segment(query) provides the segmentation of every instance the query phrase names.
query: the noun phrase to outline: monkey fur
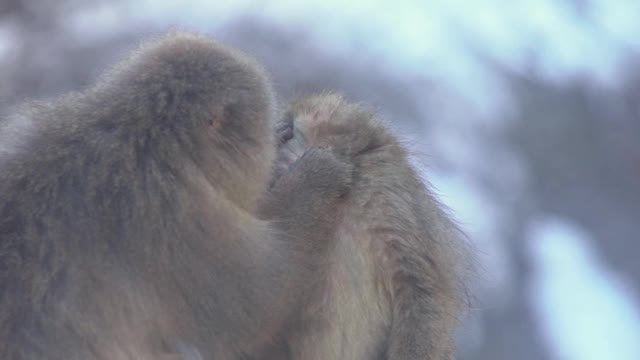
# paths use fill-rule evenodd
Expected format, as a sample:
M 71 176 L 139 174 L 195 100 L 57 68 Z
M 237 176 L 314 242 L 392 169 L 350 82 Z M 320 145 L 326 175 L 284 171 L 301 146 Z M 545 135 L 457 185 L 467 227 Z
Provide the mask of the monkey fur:
M 393 134 L 385 128 L 372 112 L 337 95 L 328 94 L 307 97 L 293 101 L 278 128 L 281 143 L 276 167 L 279 172 L 285 171 L 308 147 L 324 147 L 355 168 L 353 185 L 342 207 L 342 214 L 326 264 L 321 285 L 303 311 L 299 323 L 290 329 L 287 340 L 291 360 L 324 360 L 328 359 L 359 360 L 384 359 L 393 360 L 454 359 L 453 333 L 464 302 L 463 271 L 466 256 L 460 233 L 410 164 L 407 150 Z
M 91 88 L 50 101 L 27 103 L 0 124 L 0 358 L 9 360 L 162 359 L 246 359 L 267 348 L 275 335 L 290 324 L 310 290 L 317 265 L 324 262 L 338 215 L 336 209 L 351 184 L 351 167 L 323 149 L 310 150 L 264 194 L 276 150 L 273 132 L 274 105 L 270 82 L 259 66 L 242 54 L 200 35 L 179 32 L 145 43 L 127 59 L 110 70 Z

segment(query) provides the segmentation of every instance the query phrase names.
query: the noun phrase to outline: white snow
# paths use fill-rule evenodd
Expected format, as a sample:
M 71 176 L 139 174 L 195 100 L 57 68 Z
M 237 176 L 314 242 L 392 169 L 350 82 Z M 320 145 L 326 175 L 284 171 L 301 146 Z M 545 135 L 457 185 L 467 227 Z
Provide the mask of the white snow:
M 640 360 L 640 312 L 628 286 L 624 278 L 610 269 L 598 257 L 592 246 L 590 236 L 580 228 L 568 222 L 559 219 L 547 218 L 532 226 L 528 240 L 535 269 L 535 275 L 530 288 L 533 309 L 537 315 L 536 320 L 557 360 L 602 360 L 606 359 L 627 360 Z

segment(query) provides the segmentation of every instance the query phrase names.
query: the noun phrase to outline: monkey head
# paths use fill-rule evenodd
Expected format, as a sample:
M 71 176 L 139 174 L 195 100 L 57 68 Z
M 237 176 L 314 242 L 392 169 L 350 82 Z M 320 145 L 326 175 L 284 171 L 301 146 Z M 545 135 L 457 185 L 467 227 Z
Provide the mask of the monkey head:
M 391 142 L 391 138 L 387 130 L 382 127 L 378 121 L 374 121 L 374 113 L 365 107 L 345 100 L 342 96 L 335 94 L 326 94 L 299 98 L 292 101 L 279 126 L 281 128 L 292 128 L 295 134 L 286 139 L 286 144 L 282 146 L 279 155 L 281 161 L 286 161 L 289 165 L 294 161 L 309 147 L 323 147 L 331 149 L 336 155 L 343 157 L 348 161 L 354 157 L 366 153 Z
M 204 172 L 208 181 L 224 191 L 229 199 L 244 209 L 253 209 L 268 177 L 275 150 L 272 133 L 274 115 L 272 90 L 268 78 L 259 65 L 239 52 L 205 37 L 186 33 L 178 33 L 144 46 L 133 55 L 126 68 L 116 68 L 106 75 L 110 78 L 98 91 L 115 92 L 111 98 L 115 101 L 126 101 L 130 104 L 119 108 L 141 109 L 139 126 L 131 131 L 139 144 L 137 148 L 143 151 L 145 142 L 157 144 L 158 137 L 163 144 L 164 153 L 157 155 L 172 158 L 180 158 L 184 165 Z M 143 121 L 144 112 L 152 112 L 152 121 Z M 171 164 L 175 162 L 158 159 L 157 164 Z M 124 97 L 122 91 L 129 92 Z

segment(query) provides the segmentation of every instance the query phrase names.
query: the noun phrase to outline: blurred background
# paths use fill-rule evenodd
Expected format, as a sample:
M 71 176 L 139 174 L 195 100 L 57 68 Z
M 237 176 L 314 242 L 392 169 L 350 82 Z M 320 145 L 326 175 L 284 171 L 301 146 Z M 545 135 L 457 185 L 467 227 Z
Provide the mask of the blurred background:
M 468 235 L 478 257 L 478 269 L 470 285 L 474 300 L 459 332 L 460 359 L 640 360 L 640 186 L 640 1 L 619 0 L 576 0 L 336 1 L 274 1 L 140 0 L 136 1 L 0 0 L 0 112 L 28 98 L 46 98 L 88 86 L 105 67 L 121 58 L 144 37 L 173 29 L 189 29 L 208 33 L 253 55 L 269 69 L 282 102 L 294 95 L 328 90 L 341 92 L 353 100 L 369 103 L 414 147 L 416 163 Z

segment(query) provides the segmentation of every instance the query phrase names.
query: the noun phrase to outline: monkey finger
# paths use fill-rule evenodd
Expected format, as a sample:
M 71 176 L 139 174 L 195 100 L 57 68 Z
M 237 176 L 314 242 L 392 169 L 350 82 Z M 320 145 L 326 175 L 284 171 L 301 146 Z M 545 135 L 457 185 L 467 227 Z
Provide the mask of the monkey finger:
M 284 144 L 290 140 L 294 137 L 294 123 L 293 116 L 287 113 L 284 117 L 276 126 L 276 137 L 279 143 L 280 144 Z
M 353 165 L 340 160 L 327 148 L 314 147 L 307 150 L 303 154 L 292 166 L 292 171 L 298 171 L 305 175 L 305 180 L 323 189 L 329 194 L 333 193 L 339 197 L 342 197 L 348 193 L 352 185 L 353 171 Z

